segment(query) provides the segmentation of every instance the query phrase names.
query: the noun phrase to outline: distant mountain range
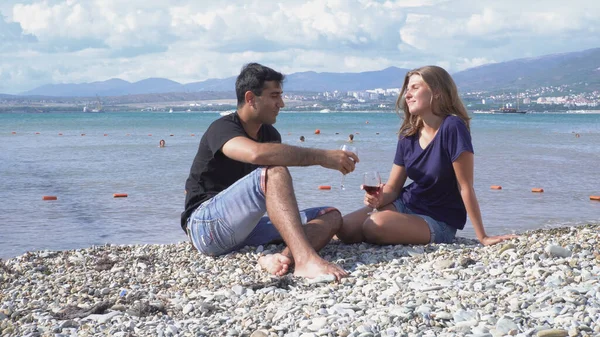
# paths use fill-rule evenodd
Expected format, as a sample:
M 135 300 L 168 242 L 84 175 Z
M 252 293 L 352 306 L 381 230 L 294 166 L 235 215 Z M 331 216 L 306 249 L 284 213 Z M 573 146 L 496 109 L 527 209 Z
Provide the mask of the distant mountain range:
M 584 91 L 600 90 L 600 48 L 596 48 L 577 52 L 554 54 L 533 58 L 525 58 L 504 62 L 484 65 L 468 69 L 452 74 L 461 92 L 465 91 L 524 90 L 531 88 L 566 85 L 577 86 Z M 120 79 L 112 79 L 98 82 L 75 84 L 48 84 L 20 94 L 27 96 L 81 97 L 108 96 L 184 92 L 221 91 L 234 92 L 235 76 L 222 79 L 213 79 L 185 84 L 162 78 L 150 78 L 133 83 Z M 402 86 L 403 80 L 408 69 L 391 67 L 378 71 L 372 71 L 357 73 L 303 72 L 288 74 L 283 88 L 287 91 L 321 92 L 337 90 L 341 91 L 364 90 L 378 88 L 397 88 Z
M 484 90 L 488 91 L 495 90 L 511 89 L 521 91 L 532 88 L 537 88 L 547 86 L 553 86 L 568 85 L 574 88 L 576 87 L 583 91 L 588 91 L 600 90 L 600 47 L 583 51 L 549 55 L 533 58 L 526 58 L 476 67 L 455 73 L 453 77 L 461 91 L 470 90 Z

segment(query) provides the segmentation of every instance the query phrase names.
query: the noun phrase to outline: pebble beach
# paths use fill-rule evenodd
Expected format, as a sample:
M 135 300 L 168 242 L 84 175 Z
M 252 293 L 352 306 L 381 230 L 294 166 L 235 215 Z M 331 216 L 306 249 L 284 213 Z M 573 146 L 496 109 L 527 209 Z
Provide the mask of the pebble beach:
M 334 241 L 320 253 L 327 259 L 336 262 L 350 272 L 350 276 L 335 283 L 326 277 L 308 280 L 287 276 L 279 278 L 268 275 L 258 267 L 256 261 L 261 254 L 280 250 L 282 246 L 248 247 L 239 252 L 219 257 L 202 256 L 187 242 L 163 245 L 105 245 L 76 250 L 30 252 L 0 262 L 0 336 L 278 336 L 494 336 L 599 336 L 600 330 L 600 223 L 579 226 L 528 231 L 511 241 L 486 248 L 472 239 L 457 238 L 453 244 L 435 244 L 423 246 L 375 246 L 368 244 L 345 245 Z

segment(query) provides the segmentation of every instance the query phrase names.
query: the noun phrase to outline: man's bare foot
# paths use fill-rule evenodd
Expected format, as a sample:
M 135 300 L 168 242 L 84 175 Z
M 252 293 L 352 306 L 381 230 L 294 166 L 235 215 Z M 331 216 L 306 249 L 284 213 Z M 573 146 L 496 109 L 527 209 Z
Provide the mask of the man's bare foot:
M 307 278 L 315 278 L 320 276 L 329 274 L 334 276 L 338 281 L 342 278 L 348 276 L 347 272 L 337 265 L 327 261 L 317 256 L 311 259 L 306 263 L 300 265 L 296 263 L 294 274 L 296 276 Z
M 292 264 L 292 260 L 288 257 L 284 255 L 279 253 L 274 253 L 276 254 L 271 254 L 260 257 L 258 260 L 259 265 L 268 272 L 274 275 L 281 276 L 285 275 L 288 271 L 291 264 Z

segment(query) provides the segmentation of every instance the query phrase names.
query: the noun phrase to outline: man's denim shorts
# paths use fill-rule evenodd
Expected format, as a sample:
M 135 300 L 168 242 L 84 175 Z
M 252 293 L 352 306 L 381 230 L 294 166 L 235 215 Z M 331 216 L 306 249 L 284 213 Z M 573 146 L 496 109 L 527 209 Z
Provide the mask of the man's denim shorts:
M 430 217 L 430 216 L 418 214 L 409 209 L 402 201 L 399 197 L 393 204 L 398 212 L 406 214 L 411 214 L 423 218 L 428 225 L 430 230 L 431 237 L 430 238 L 430 243 L 452 243 L 456 235 L 457 229 L 448 225 L 442 221 L 438 221 Z
M 228 188 L 201 204 L 191 215 L 187 221 L 187 231 L 191 241 L 198 251 L 204 254 L 213 256 L 222 255 L 239 249 L 245 246 L 256 246 L 271 243 L 278 243 L 283 241 L 279 233 L 266 214 L 266 200 L 264 192 L 266 188 L 266 167 L 260 167 L 239 180 Z M 317 207 L 300 211 L 301 223 L 305 224 L 319 216 L 337 209 L 330 207 Z

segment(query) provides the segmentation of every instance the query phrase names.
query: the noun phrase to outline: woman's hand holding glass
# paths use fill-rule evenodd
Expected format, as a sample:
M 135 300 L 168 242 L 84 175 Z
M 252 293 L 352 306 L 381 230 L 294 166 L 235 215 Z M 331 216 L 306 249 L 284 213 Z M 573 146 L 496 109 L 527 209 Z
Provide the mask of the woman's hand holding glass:
M 385 184 L 381 184 L 378 192 L 374 194 L 365 193 L 364 200 L 364 205 L 374 209 L 376 209 L 383 205 L 383 188 Z M 364 184 L 359 187 L 363 190 L 364 190 Z
M 361 189 L 365 190 L 365 204 L 373 208 L 373 211 L 367 214 L 371 214 L 377 212 L 377 208 L 382 205 L 383 195 L 383 186 L 379 173 L 376 171 L 370 171 L 363 174 L 363 185 L 361 185 Z

